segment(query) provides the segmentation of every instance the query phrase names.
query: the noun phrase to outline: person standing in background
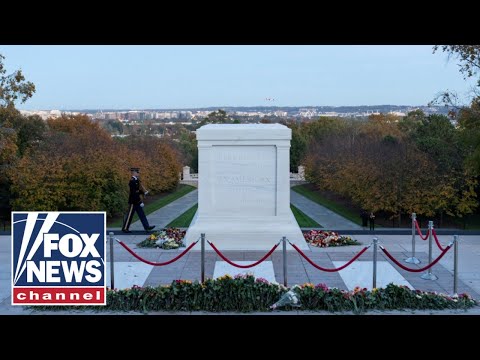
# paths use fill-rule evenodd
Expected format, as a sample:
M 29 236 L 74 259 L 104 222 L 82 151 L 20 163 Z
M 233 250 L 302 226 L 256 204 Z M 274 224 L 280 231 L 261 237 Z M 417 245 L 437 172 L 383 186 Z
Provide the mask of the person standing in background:
M 370 230 L 375 230 L 375 216 L 373 212 L 370 212 L 369 219 Z
M 360 216 L 362 220 L 362 227 L 365 228 L 368 226 L 369 215 L 366 210 L 362 210 Z

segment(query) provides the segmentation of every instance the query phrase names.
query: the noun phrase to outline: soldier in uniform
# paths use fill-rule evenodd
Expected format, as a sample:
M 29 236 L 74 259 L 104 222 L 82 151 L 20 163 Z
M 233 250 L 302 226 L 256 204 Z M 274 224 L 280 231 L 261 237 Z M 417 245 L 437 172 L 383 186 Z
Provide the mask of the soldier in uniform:
M 130 168 L 132 176 L 129 182 L 129 186 L 130 190 L 129 195 L 129 201 L 128 199 L 129 206 L 126 218 L 122 228 L 123 233 L 128 233 L 132 232 L 129 229 L 135 211 L 136 211 L 142 223 L 145 230 L 149 231 L 155 228 L 155 226 L 150 226 L 147 219 L 143 209 L 144 205 L 141 195 L 145 195 L 148 193 L 142 185 L 140 181 L 139 176 L 140 168 Z

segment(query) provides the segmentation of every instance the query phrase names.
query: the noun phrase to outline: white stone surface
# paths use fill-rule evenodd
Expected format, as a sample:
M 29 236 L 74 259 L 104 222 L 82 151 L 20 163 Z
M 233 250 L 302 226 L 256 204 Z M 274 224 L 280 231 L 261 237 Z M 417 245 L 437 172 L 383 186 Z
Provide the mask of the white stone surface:
M 339 274 L 349 290 L 353 290 L 357 286 L 371 290 L 372 288 L 373 266 L 373 261 L 356 261 L 344 269 L 339 271 Z M 377 261 L 377 278 L 376 280 L 377 288 L 384 288 L 390 283 L 407 286 L 411 289 L 414 289 L 410 283 L 387 261 Z M 333 261 L 334 267 L 339 267 L 345 264 L 345 261 Z
M 184 166 L 183 169 L 183 180 L 191 180 L 190 171 L 190 167 L 188 166 Z
M 290 189 L 289 154 L 291 135 L 291 129 L 279 124 L 210 124 L 197 129 L 197 136 L 199 152 L 199 196 L 198 210 L 188 230 L 185 238 L 187 243 L 195 241 L 202 233 L 219 248 L 223 250 L 269 250 L 283 235 L 303 249 L 310 250 L 290 209 Z
M 152 266 L 141 262 L 114 262 L 114 273 L 115 275 L 114 280 L 114 284 L 115 288 L 119 289 L 123 289 L 130 288 L 134 285 L 143 286 L 150 273 L 153 268 Z M 110 287 L 110 263 L 106 262 L 106 268 L 107 272 L 106 281 L 107 287 Z
M 286 140 L 286 130 L 291 134 L 291 130 L 285 126 L 280 124 L 209 124 L 204 126 L 203 126 L 197 130 L 197 140 L 234 141 L 265 140 Z M 291 135 L 288 139 L 289 141 L 291 139 Z
M 211 214 L 221 216 L 226 214 L 242 216 L 276 216 L 276 149 L 274 145 L 268 146 L 241 146 L 213 146 L 214 168 L 211 190 L 212 204 Z
M 245 269 L 235 267 L 231 265 L 224 261 L 216 261 L 214 269 L 213 279 L 223 276 L 227 274 L 233 277 L 236 275 L 241 274 L 245 275 L 250 274 L 257 278 L 261 277 L 267 280 L 272 283 L 276 283 L 273 265 L 272 261 L 265 261 L 254 267 Z M 232 260 L 232 262 L 241 265 L 248 265 L 254 262 L 252 261 L 236 261 Z

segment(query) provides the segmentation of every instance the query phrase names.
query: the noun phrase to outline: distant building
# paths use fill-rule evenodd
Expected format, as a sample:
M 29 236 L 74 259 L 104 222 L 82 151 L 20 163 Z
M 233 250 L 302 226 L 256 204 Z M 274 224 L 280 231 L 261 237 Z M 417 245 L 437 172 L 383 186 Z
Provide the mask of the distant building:
M 323 117 L 337 117 L 339 114 L 336 112 L 326 112 L 318 114 L 318 116 Z
M 406 115 L 404 112 L 395 111 L 391 111 L 387 114 L 390 114 L 396 116 L 402 116 L 402 117 Z
M 61 111 L 59 110 L 51 110 L 49 116 L 54 118 L 62 116 L 61 115 Z

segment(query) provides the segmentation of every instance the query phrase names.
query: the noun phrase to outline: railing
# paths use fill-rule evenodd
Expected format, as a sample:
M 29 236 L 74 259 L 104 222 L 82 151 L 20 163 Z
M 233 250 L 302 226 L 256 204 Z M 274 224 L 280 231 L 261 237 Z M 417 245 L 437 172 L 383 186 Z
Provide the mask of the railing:
M 373 245 L 373 269 L 372 288 L 376 288 L 377 284 L 377 268 L 378 248 L 380 248 L 386 256 L 389 259 L 397 266 L 402 269 L 409 272 L 418 272 L 429 271 L 422 276 L 425 280 L 425 274 L 430 274 L 431 269 L 453 246 L 454 250 L 454 268 L 453 291 L 457 295 L 458 285 L 458 236 L 454 235 L 453 241 L 444 247 L 439 255 L 436 259 L 432 260 L 430 254 L 429 264 L 421 268 L 410 268 L 402 264 L 383 246 L 379 244 L 378 238 L 373 238 L 372 243 L 366 246 L 342 266 L 335 268 L 325 268 L 317 264 L 308 257 L 296 244 L 291 242 L 284 236 L 259 260 L 247 265 L 240 265 L 227 258 L 211 241 L 206 240 L 205 234 L 201 234 L 200 238 L 190 244 L 185 250 L 175 257 L 165 262 L 153 262 L 145 259 L 138 255 L 123 242 L 113 237 L 113 231 L 110 234 L 110 244 L 111 288 L 114 289 L 114 263 L 113 240 L 115 240 L 126 250 L 137 259 L 152 266 L 166 266 L 180 259 L 187 253 L 201 240 L 201 282 L 205 282 L 205 246 L 207 242 L 215 252 L 225 261 L 234 267 L 243 268 L 249 268 L 257 266 L 271 256 L 280 244 L 282 244 L 283 250 L 283 271 L 284 285 L 287 286 L 287 252 L 286 250 L 287 242 L 309 263 L 318 270 L 326 272 L 338 272 L 351 265 Z M 433 228 L 430 225 L 430 235 Z

